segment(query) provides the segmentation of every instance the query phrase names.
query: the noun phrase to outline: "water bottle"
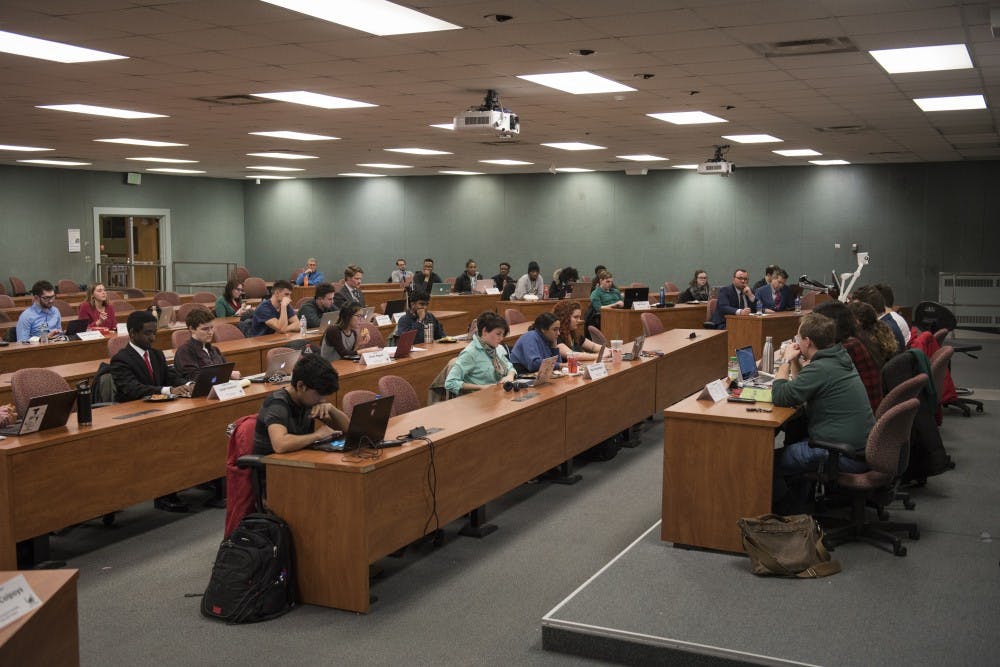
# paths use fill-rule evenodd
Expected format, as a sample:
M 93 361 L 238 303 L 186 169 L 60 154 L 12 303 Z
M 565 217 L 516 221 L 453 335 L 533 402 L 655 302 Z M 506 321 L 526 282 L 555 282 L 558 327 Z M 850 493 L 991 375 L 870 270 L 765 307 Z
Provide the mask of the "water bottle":
M 757 299 L 756 306 L 756 313 L 759 317 L 763 315 L 763 305 L 761 299 Z
M 428 344 L 433 343 L 434 339 L 434 326 L 432 322 L 424 323 L 424 342 Z
M 476 290 L 477 283 L 477 279 L 475 277 L 471 277 L 470 280 L 470 292 L 474 293 Z
M 665 289 L 662 285 L 659 290 L 659 305 L 662 305 L 661 306 L 666 303 L 665 298 L 665 293 L 666 295 Z
M 300 317 L 300 335 L 305 336 L 307 329 L 307 320 L 304 315 Z
M 796 313 L 801 313 L 801 299 L 800 297 L 796 297 L 794 303 L 794 309 Z
M 39 343 L 49 343 L 49 328 L 47 322 L 43 320 L 40 330 L 39 335 Z
M 774 358 L 773 341 L 771 336 L 767 336 L 763 347 L 762 358 L 762 371 L 768 374 L 774 374 Z
M 92 421 L 91 389 L 88 380 L 84 380 L 76 385 L 77 393 L 77 420 L 79 426 L 91 425 Z

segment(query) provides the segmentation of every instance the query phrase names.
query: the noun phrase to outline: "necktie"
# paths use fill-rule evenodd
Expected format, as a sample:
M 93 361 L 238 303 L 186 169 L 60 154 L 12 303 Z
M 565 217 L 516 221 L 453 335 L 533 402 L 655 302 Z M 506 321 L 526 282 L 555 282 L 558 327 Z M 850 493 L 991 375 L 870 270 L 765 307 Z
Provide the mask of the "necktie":
M 150 376 L 151 380 L 155 380 L 155 375 L 154 375 L 150 360 L 148 350 L 144 354 L 144 360 Z
M 775 310 L 779 310 L 781 305 L 781 297 L 780 292 L 773 292 L 773 299 L 775 307 Z

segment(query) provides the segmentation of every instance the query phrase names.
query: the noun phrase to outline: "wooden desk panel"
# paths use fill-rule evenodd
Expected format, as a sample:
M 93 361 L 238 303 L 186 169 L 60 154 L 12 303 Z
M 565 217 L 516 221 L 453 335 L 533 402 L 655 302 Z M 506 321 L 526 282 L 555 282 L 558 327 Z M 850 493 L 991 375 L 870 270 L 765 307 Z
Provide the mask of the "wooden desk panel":
M 726 332 L 700 329 L 675 329 L 648 339 L 644 347 L 649 350 L 669 350 L 657 368 L 655 411 L 662 410 L 702 387 L 711 380 L 725 377 L 727 371 Z M 695 336 L 694 340 L 689 337 L 692 332 Z
M 680 304 L 674 307 L 653 309 L 646 311 L 628 310 L 617 308 L 605 307 L 601 308 L 601 329 L 608 340 L 619 339 L 625 341 L 631 341 L 644 333 L 641 317 L 644 312 L 655 314 L 667 331 L 674 329 L 702 329 L 706 318 L 706 304 Z
M 0 582 L 5 582 L 18 574 L 23 575 L 32 589 L 42 601 L 41 605 L 29 614 L 0 630 L 0 664 L 21 667 L 70 667 L 79 664 L 79 638 L 77 600 L 78 571 L 70 569 L 56 570 L 0 571 Z
M 661 539 L 679 544 L 735 552 L 743 552 L 740 532 L 735 522 L 740 518 L 769 513 L 771 509 L 773 457 L 775 430 L 794 413 L 794 409 L 774 407 L 772 413 L 749 413 L 745 405 L 697 400 L 692 396 L 665 410 Z
M 526 301 L 520 301 L 498 302 L 498 314 L 502 315 L 507 308 L 512 308 L 520 311 L 525 317 L 528 322 L 533 322 L 536 317 L 544 312 L 553 312 L 555 307 L 560 301 L 558 300 L 548 299 L 550 300 Z M 567 300 L 577 302 L 581 308 L 581 321 L 589 306 L 589 299 L 585 298 L 572 298 Z
M 755 358 L 760 358 L 766 337 L 771 335 L 776 350 L 780 346 L 781 342 L 794 337 L 797 332 L 801 316 L 809 311 L 802 311 L 802 313 L 788 312 L 772 313 L 761 316 L 751 315 L 726 315 L 726 329 L 728 333 L 728 356 L 733 356 L 736 349 L 749 345 L 753 347 Z
M 656 366 L 654 358 L 646 358 L 635 362 L 613 362 L 609 364 L 609 377 L 589 383 L 585 391 L 579 391 L 569 394 L 566 399 L 568 417 L 565 424 L 566 442 L 565 460 L 616 434 L 654 414 Z
M 432 310 L 443 309 L 447 310 L 464 311 L 468 313 L 471 320 L 483 312 L 495 312 L 502 315 L 504 307 L 515 307 L 507 304 L 519 302 L 501 302 L 499 295 L 473 294 L 450 294 L 448 295 L 433 295 L 429 305 Z

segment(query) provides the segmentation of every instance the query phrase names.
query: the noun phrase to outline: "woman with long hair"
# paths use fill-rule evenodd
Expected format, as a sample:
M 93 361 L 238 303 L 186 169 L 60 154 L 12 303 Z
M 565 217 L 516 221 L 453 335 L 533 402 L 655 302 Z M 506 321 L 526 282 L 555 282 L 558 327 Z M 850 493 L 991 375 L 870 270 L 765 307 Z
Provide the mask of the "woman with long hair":
M 116 314 L 110 303 L 105 286 L 101 283 L 97 283 L 90 286 L 87 291 L 85 301 L 80 304 L 78 315 L 79 319 L 87 322 L 87 330 L 115 330 L 117 326 Z

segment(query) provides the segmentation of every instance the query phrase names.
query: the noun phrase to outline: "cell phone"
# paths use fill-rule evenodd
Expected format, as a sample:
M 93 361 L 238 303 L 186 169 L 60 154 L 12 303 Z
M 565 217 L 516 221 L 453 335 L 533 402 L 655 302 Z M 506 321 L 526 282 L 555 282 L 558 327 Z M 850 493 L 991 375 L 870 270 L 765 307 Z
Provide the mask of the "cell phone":
M 752 404 L 756 403 L 755 399 L 744 398 L 740 397 L 730 396 L 727 399 L 728 402 L 735 403 L 743 403 Z

